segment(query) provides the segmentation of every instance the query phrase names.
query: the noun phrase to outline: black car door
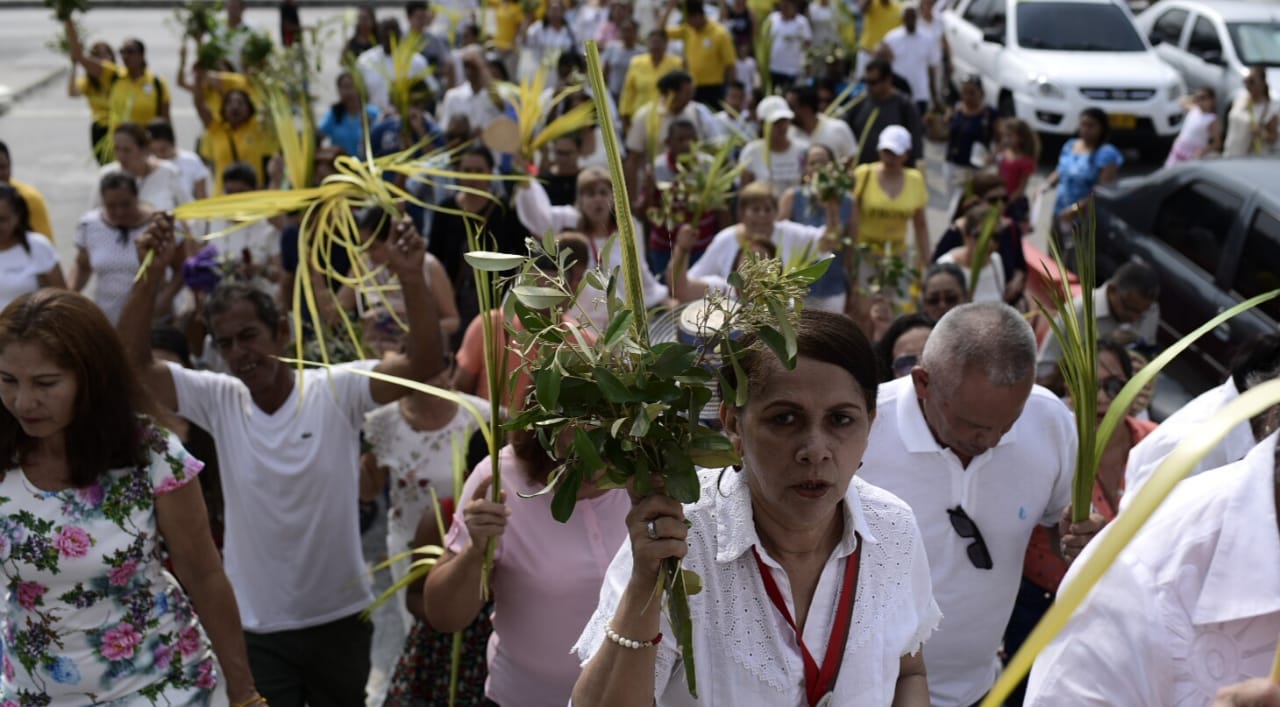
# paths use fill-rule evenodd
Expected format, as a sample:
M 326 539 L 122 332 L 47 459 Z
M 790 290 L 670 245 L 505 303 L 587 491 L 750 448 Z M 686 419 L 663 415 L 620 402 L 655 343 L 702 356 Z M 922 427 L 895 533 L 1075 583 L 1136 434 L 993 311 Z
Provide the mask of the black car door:
M 1247 227 L 1240 239 L 1239 256 L 1235 265 L 1230 288 L 1235 299 L 1242 300 L 1273 291 L 1280 287 L 1280 210 L 1261 204 L 1255 209 L 1247 209 Z M 1273 299 L 1248 312 L 1238 316 L 1226 325 L 1231 330 L 1227 332 L 1233 351 L 1241 345 L 1263 334 L 1280 332 L 1280 301 Z

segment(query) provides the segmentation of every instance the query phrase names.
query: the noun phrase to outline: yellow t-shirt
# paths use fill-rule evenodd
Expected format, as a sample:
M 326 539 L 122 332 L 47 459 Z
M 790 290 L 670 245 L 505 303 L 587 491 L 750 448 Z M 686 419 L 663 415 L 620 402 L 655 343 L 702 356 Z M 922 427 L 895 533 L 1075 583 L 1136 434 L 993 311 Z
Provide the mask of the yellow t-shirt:
M 169 102 L 171 94 L 165 80 L 155 76 L 150 70 L 146 70 L 141 77 L 134 79 L 123 73 L 115 81 L 112 87 L 110 97 L 110 111 L 119 120 L 136 123 L 143 126 L 160 116 L 160 106 Z
M 871 0 L 864 15 L 862 37 L 860 43 L 860 48 L 866 51 L 872 52 L 877 48 L 889 31 L 901 25 L 901 6 L 898 0 L 890 0 L 887 4 L 880 0 Z
M 514 49 L 519 29 L 525 18 L 523 8 L 519 2 L 504 2 L 497 7 L 495 14 L 495 30 L 493 38 L 493 45 L 496 50 L 507 51 Z
M 254 119 L 234 129 L 219 118 L 215 118 L 201 139 L 200 154 L 211 166 L 214 178 L 214 196 L 223 194 L 222 172 L 231 164 L 238 161 L 248 164 L 255 169 L 260 187 L 265 184 L 265 168 L 267 160 L 280 151 L 275 136 L 262 121 Z
M 122 70 L 114 63 L 104 60 L 101 64 L 101 74 L 95 82 L 87 75 L 77 76 L 76 85 L 78 90 L 87 101 L 91 110 L 92 119 L 95 124 L 107 125 L 110 121 L 110 96 L 112 87 Z
M 916 212 L 928 204 L 928 192 L 923 174 L 915 168 L 905 168 L 903 189 L 896 198 L 890 198 L 883 190 L 878 179 L 869 178 L 879 173 L 880 163 L 859 165 L 854 171 L 855 183 L 854 193 L 858 210 L 858 240 L 877 248 L 876 253 L 887 244 L 892 254 L 901 256 L 906 253 L 907 239 L 907 228 Z
M 691 75 L 696 86 L 713 86 L 725 83 L 726 71 L 734 66 L 736 61 L 736 54 L 731 36 L 723 25 L 709 19 L 700 33 L 687 23 L 667 30 L 669 38 L 683 40 L 685 57 Z
M 680 58 L 670 54 L 665 54 L 658 67 L 653 66 L 651 55 L 647 52 L 632 58 L 624 82 L 624 86 L 620 97 L 619 108 L 620 114 L 627 117 L 633 116 L 638 108 L 658 98 L 657 82 L 659 78 L 669 72 L 683 68 L 683 63 Z
M 47 236 L 50 241 L 54 242 L 54 236 L 47 204 L 40 192 L 32 186 L 15 179 L 10 179 L 9 183 L 19 194 L 26 201 L 29 213 L 29 224 L 32 231 Z

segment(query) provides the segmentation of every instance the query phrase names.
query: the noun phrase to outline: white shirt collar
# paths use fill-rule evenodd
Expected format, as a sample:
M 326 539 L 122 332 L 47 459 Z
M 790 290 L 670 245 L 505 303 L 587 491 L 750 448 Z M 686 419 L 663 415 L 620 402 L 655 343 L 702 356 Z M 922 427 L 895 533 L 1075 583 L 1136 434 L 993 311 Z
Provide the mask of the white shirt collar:
M 945 449 L 937 440 L 929 427 L 919 400 L 915 394 L 912 379 L 907 375 L 887 385 L 900 385 L 910 390 L 897 396 L 895 412 L 898 419 L 897 429 L 901 432 L 903 445 L 909 453 L 934 453 L 941 452 Z M 1016 442 L 1018 437 L 1018 426 L 1016 422 L 1009 431 L 1002 436 L 996 446 L 1001 447 Z
M 753 547 L 760 546 L 759 538 L 754 524 L 749 487 L 744 478 L 745 472 L 726 467 L 715 491 L 720 495 L 716 500 L 716 562 L 721 563 L 733 562 Z M 844 526 L 843 535 L 835 551 L 837 557 L 844 557 L 852 554 L 857 548 L 857 535 L 869 543 L 876 543 L 865 517 L 856 484 L 851 480 L 844 498 Z M 766 558 L 767 554 L 761 551 L 761 557 Z
M 1275 455 L 1279 433 L 1273 433 L 1269 438 L 1254 447 L 1242 462 L 1223 473 L 1239 473 L 1247 475 L 1237 486 L 1237 490 L 1228 501 L 1216 549 L 1206 574 L 1202 590 L 1192 611 L 1192 620 L 1197 625 L 1213 624 L 1280 612 L 1280 535 L 1277 531 L 1277 511 L 1275 501 Z

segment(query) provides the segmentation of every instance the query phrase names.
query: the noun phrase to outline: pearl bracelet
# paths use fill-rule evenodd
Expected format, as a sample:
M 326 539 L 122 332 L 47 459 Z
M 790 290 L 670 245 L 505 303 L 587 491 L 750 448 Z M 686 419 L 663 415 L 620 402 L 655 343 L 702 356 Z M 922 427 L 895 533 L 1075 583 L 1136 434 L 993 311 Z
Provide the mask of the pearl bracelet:
M 654 638 L 648 641 L 639 641 L 627 638 L 622 636 L 613 630 L 611 626 L 606 625 L 605 630 L 606 637 L 612 642 L 622 647 L 634 650 L 652 647 L 660 643 L 663 637 L 661 632 L 657 634 Z

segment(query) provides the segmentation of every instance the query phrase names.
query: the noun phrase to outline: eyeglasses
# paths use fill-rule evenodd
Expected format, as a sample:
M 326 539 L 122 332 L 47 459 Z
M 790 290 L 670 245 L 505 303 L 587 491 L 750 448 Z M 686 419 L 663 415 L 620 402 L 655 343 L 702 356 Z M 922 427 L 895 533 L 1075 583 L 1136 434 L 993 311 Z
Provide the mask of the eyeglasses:
M 910 373 L 917 363 L 919 357 L 915 354 L 906 354 L 894 358 L 891 364 L 891 368 L 895 377 L 901 377 Z
M 947 510 L 953 528 L 962 539 L 974 539 L 966 548 L 967 555 L 971 563 L 978 569 L 989 570 L 993 569 L 993 562 L 981 533 L 975 523 L 960 506 Z
M 1127 383 L 1127 380 L 1117 376 L 1110 376 L 1099 381 L 1100 389 L 1105 392 L 1108 397 L 1112 399 L 1116 398 Z
M 941 305 L 950 306 L 954 306 L 960 304 L 961 300 L 961 296 L 957 293 L 951 292 L 946 292 L 929 295 L 923 299 L 924 304 L 931 306 L 937 306 Z

